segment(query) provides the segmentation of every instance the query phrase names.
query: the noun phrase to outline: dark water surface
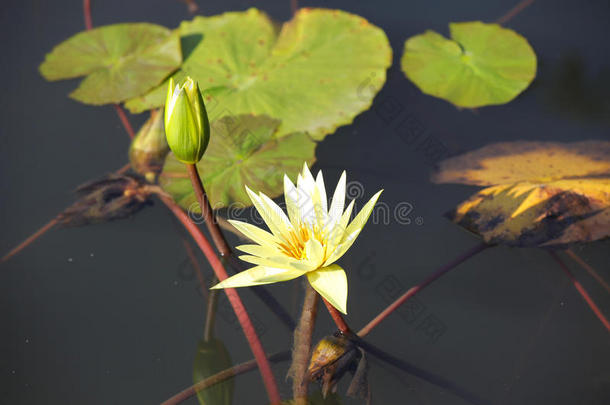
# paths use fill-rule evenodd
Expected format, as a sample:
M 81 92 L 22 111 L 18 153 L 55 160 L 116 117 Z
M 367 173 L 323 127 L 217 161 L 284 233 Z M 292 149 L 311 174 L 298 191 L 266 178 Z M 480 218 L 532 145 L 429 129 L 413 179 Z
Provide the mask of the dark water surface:
M 0 404 L 156 404 L 191 384 L 192 360 L 203 329 L 204 306 L 175 224 L 165 208 L 158 204 L 129 220 L 84 228 L 54 230 L 0 269 Z M 533 249 L 493 248 L 474 258 L 423 292 L 405 312 L 393 316 L 368 336 L 371 341 L 415 365 L 448 378 L 496 404 L 610 404 L 610 337 L 546 252 Z M 448 21 L 496 20 L 517 1 L 327 1 L 300 4 L 344 9 L 363 16 L 386 31 L 395 52 L 386 85 L 375 100 L 375 106 L 398 102 L 405 105 L 397 110 L 421 123 L 426 138 L 454 154 L 499 141 L 527 140 L 572 141 L 610 138 L 609 1 L 538 1 L 507 24 L 530 40 L 539 58 L 538 77 L 527 91 L 506 106 L 481 108 L 478 112 L 459 111 L 442 100 L 422 95 L 401 73 L 398 62 L 406 38 L 430 28 L 446 34 Z M 4 89 L 1 93 L 1 249 L 5 252 L 74 201 L 71 191 L 78 184 L 124 165 L 129 141 L 111 107 L 89 107 L 66 98 L 77 81 L 44 82 L 36 68 L 53 46 L 83 28 L 80 1 L 3 0 L 0 9 L 3 54 L 0 66 Z M 403 201 L 412 204 L 411 223 L 368 224 L 357 243 L 340 263 L 349 271 L 349 324 L 360 327 L 385 306 L 389 296 L 423 279 L 429 272 L 478 243 L 476 238 L 448 222 L 441 214 L 477 190 L 468 186 L 431 184 L 429 178 L 435 156 L 395 128 L 394 121 L 371 110 L 358 116 L 353 125 L 340 128 L 317 148 L 318 167 L 333 186 L 344 168 L 350 179 L 361 180 L 367 197 L 384 187 L 383 201 L 394 207 Z M 463 400 L 429 383 L 373 361 L 371 379 L 376 404 L 464 404 Z M 174 0 L 140 1 L 93 1 L 93 22 L 97 25 L 128 21 L 148 21 L 172 27 L 189 17 L 183 4 Z M 291 336 L 248 291 L 240 293 L 263 329 L 262 340 L 269 352 L 290 347 Z M 257 6 L 279 20 L 289 19 L 289 1 L 198 1 L 205 15 Z M 240 329 L 221 315 L 217 329 L 237 363 L 252 358 Z M 254 373 L 237 378 L 235 404 L 264 404 L 266 399 L 259 375 Z M 590 244 L 576 251 L 610 280 L 609 241 Z M 271 286 L 270 291 L 294 313 L 302 301 L 299 281 Z M 569 264 L 606 314 L 610 315 L 610 296 L 582 270 Z M 334 330 L 327 316 L 322 311 L 316 332 L 318 338 Z M 284 379 L 287 364 L 273 367 L 286 398 L 291 390 Z M 131 118 L 136 128 L 144 121 L 144 115 Z

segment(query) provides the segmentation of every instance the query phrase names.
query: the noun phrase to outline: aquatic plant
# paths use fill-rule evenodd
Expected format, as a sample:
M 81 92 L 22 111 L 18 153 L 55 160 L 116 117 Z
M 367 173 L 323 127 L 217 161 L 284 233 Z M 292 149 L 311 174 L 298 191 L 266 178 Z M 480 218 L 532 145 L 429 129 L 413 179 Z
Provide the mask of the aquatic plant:
M 279 26 L 258 9 L 194 18 L 172 29 L 146 23 L 124 23 L 92 28 L 89 0 L 84 1 L 86 29 L 53 48 L 39 68 L 47 81 L 85 77 L 70 97 L 90 105 L 112 104 L 132 140 L 129 151 L 130 165 L 80 187 L 78 200 L 22 244 L 1 259 L 5 261 L 54 225 L 81 226 L 133 216 L 157 197 L 188 232 L 214 272 L 215 280 L 199 279 L 207 307 L 203 338 L 198 342 L 193 363 L 193 385 L 164 402 L 171 405 L 196 395 L 201 404 L 231 404 L 234 393 L 233 376 L 258 368 L 271 404 L 341 404 L 336 384 L 349 373 L 353 377 L 346 394 L 371 402 L 373 387 L 367 382 L 370 356 L 438 386 L 473 404 L 488 403 L 477 395 L 440 376 L 395 357 L 364 338 L 407 301 L 464 261 L 498 244 L 521 247 L 563 248 L 608 237 L 610 219 L 609 142 L 584 142 L 571 144 L 520 142 L 494 145 L 440 162 L 432 181 L 487 186 L 449 213 L 450 220 L 481 237 L 484 241 L 441 267 L 402 294 L 356 333 L 346 322 L 348 289 L 346 272 L 336 262 L 351 248 L 367 221 L 382 191 L 376 192 L 353 219 L 354 200 L 346 207 L 346 173 L 342 174 L 329 203 L 321 170 L 315 178 L 310 171 L 318 142 L 368 109 L 383 85 L 393 54 L 384 31 L 359 16 L 340 10 L 296 9 L 292 20 Z M 407 39 L 401 61 L 403 72 L 422 92 L 445 99 L 456 106 L 470 108 L 507 103 L 526 90 L 536 75 L 537 58 L 525 37 L 496 23 L 450 23 L 451 40 L 431 31 Z M 236 287 L 249 287 L 286 328 L 295 333 L 292 349 L 268 355 Z M 227 345 L 213 333 L 219 293 L 226 295 L 255 359 L 234 365 Z M 298 323 L 263 285 L 300 278 L 308 276 Z M 270 231 L 219 215 L 219 208 L 253 205 Z M 270 363 L 291 360 L 292 400 L 283 400 Z M 313 339 L 320 295 L 337 328 L 315 345 Z M 601 310 L 554 250 L 550 253 L 603 324 L 610 331 L 610 326 Z M 244 270 L 225 234 L 227 230 L 253 242 L 235 247 L 246 254 L 238 258 L 256 267 Z M 135 135 L 121 104 L 134 113 L 150 110 L 150 117 Z M 603 278 L 571 250 L 566 251 L 610 291 Z M 193 267 L 200 270 L 190 241 L 183 241 Z M 192 214 L 200 214 L 210 238 L 193 222 Z M 272 200 L 283 192 L 287 213 Z M 321 382 L 321 392 L 309 390 L 309 382 Z M 499 24 L 518 13 L 512 10 Z

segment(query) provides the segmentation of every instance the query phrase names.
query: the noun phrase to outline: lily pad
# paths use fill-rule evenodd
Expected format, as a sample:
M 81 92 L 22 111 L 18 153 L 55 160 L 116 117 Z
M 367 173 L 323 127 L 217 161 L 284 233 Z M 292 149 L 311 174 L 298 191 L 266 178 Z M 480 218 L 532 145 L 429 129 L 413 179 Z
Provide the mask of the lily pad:
M 233 366 L 231 358 L 223 342 L 218 339 L 212 339 L 209 341 L 199 341 L 197 351 L 193 365 L 193 381 L 195 384 L 217 373 Z M 234 388 L 234 379 L 230 378 L 197 392 L 197 397 L 201 405 L 231 405 L 232 403 Z
M 202 159 L 197 166 L 211 203 L 214 210 L 236 203 L 243 207 L 253 204 L 245 191 L 245 185 L 262 192 L 271 197 L 279 196 L 283 191 L 283 173 L 294 179 L 305 161 L 311 164 L 315 161 L 315 143 L 306 133 L 295 133 L 277 137 L 280 121 L 263 116 L 242 115 L 233 117 L 226 117 L 212 122 L 210 140 L 208 147 Z M 200 212 L 185 166 L 170 153 L 166 159 L 164 167 L 159 179 L 160 186 L 167 192 L 183 207 L 193 212 Z
M 296 132 L 307 132 L 315 139 L 321 139 L 341 125 L 349 124 L 357 114 L 369 108 L 374 97 L 385 81 L 386 71 L 392 60 L 392 52 L 384 32 L 361 17 L 340 10 L 312 9 L 300 9 L 291 21 L 283 25 L 278 34 L 276 25 L 263 13 L 254 8 L 243 12 L 232 12 L 210 17 L 197 17 L 189 22 L 183 22 L 179 29 L 181 36 L 202 34 L 202 39 L 184 61 L 182 70 L 199 82 L 204 91 L 208 111 L 212 119 L 228 115 L 250 114 L 270 116 L 282 120 L 276 136 L 283 136 Z M 126 105 L 133 113 L 161 106 L 165 100 L 165 86 L 161 85 L 150 93 L 129 101 Z
M 610 141 L 587 141 L 568 143 L 518 141 L 510 142 L 494 143 L 473 151 L 442 161 L 431 178 L 434 183 L 455 183 L 485 186 L 514 183 L 523 181 L 542 182 L 568 178 L 599 176 L 610 175 Z
M 523 182 L 512 185 L 501 185 L 485 188 L 461 204 L 448 215 L 454 222 L 479 235 L 488 243 L 502 243 L 510 246 L 527 247 L 555 247 L 598 240 L 610 236 L 610 178 L 560 180 L 541 184 L 537 183 Z
M 168 29 L 161 26 L 147 23 L 125 23 L 105 26 L 79 33 L 59 44 L 48 54 L 40 67 L 40 71 L 44 78 L 51 81 L 86 76 L 77 89 L 70 94 L 71 97 L 84 103 L 98 105 L 118 102 L 141 95 L 156 86 L 181 65 L 182 57 L 179 37 Z
M 424 93 L 447 100 L 457 106 L 470 108 L 507 103 L 527 88 L 535 77 L 537 62 L 535 53 L 525 38 L 512 30 L 504 28 L 497 24 L 488 24 L 476 21 L 449 24 L 451 40 L 431 30 L 410 38 L 406 41 L 401 62 L 403 73 Z

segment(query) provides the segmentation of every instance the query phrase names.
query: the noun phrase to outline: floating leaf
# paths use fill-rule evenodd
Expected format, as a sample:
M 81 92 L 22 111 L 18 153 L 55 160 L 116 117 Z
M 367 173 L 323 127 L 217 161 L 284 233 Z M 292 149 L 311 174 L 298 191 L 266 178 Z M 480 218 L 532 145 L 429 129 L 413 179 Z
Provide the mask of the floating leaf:
M 225 117 L 211 123 L 210 143 L 202 159 L 197 165 L 213 208 L 217 209 L 237 202 L 244 206 L 252 205 L 250 199 L 246 193 L 244 184 L 271 197 L 279 196 L 283 190 L 283 177 L 285 173 L 294 178 L 301 169 L 304 161 L 312 164 L 315 160 L 314 154 L 315 144 L 307 134 L 296 133 L 277 138 L 277 132 L 281 122 L 264 116 L 243 116 Z M 200 212 L 185 166 L 175 158 L 173 154 L 169 154 L 159 180 L 163 189 L 170 194 L 181 206 L 194 212 Z
M 182 36 L 200 34 L 203 38 L 185 59 L 182 70 L 197 80 L 205 91 L 207 108 L 212 119 L 228 115 L 251 114 L 266 115 L 282 120 L 277 136 L 297 132 L 308 132 L 315 139 L 321 139 L 339 126 L 351 123 L 355 116 L 369 107 L 373 98 L 385 81 L 386 71 L 392 60 L 391 49 L 384 32 L 361 17 L 340 10 L 300 9 L 292 20 L 284 25 L 278 35 L 275 26 L 265 14 L 255 9 L 250 9 L 244 12 L 231 12 L 211 17 L 196 17 L 193 21 L 182 23 L 179 29 Z M 125 104 L 133 113 L 163 105 L 166 88 L 162 85 L 150 93 Z
M 41 74 L 49 81 L 87 76 L 69 96 L 84 103 L 97 105 L 118 102 L 141 95 L 157 85 L 181 65 L 182 58 L 179 38 L 168 29 L 157 25 L 145 23 L 126 23 L 105 26 L 78 33 L 55 47 L 46 57 L 40 68 Z
M 589 242 L 610 236 L 610 178 L 595 178 L 593 179 L 577 179 L 559 180 L 543 184 L 523 182 L 512 185 L 501 185 L 485 188 L 458 206 L 449 216 L 456 223 L 473 232 L 482 236 L 487 243 L 501 243 L 513 246 L 525 247 L 542 246 L 560 246 L 580 242 Z
M 432 181 L 439 183 L 455 183 L 486 186 L 493 185 L 514 183 L 522 181 L 543 182 L 566 178 L 587 177 L 605 175 L 610 175 L 610 141 L 588 141 L 569 143 L 517 141 L 516 142 L 495 143 L 441 162 L 436 173 L 432 177 Z
M 221 371 L 229 368 L 233 366 L 230 356 L 222 341 L 217 339 L 212 339 L 207 342 L 203 340 L 198 343 L 198 347 L 193 366 L 193 382 L 197 383 Z M 234 389 L 234 380 L 230 378 L 197 392 L 198 401 L 202 405 L 228 405 L 232 404 Z
M 449 23 L 451 39 L 447 39 L 432 30 L 410 38 L 406 41 L 401 62 L 403 72 L 424 93 L 447 100 L 457 106 L 470 108 L 508 103 L 529 86 L 536 73 L 536 55 L 526 39 L 512 30 L 504 28 L 497 24 L 487 24 L 480 22 Z

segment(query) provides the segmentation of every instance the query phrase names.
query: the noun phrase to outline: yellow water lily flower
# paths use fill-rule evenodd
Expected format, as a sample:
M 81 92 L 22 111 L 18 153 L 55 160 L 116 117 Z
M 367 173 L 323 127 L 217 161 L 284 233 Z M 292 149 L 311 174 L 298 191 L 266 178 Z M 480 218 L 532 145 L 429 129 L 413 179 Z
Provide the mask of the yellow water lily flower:
M 257 244 L 240 245 L 236 248 L 247 254 L 239 257 L 243 260 L 256 265 L 221 282 L 212 288 L 230 288 L 260 285 L 290 280 L 305 275 L 313 288 L 340 312 L 346 314 L 347 294 L 347 278 L 344 270 L 335 263 L 352 245 L 367 221 L 382 190 L 376 193 L 365 205 L 355 218 L 348 224 L 354 205 L 353 200 L 344 211 L 346 190 L 346 172 L 342 173 L 329 208 L 321 170 L 315 179 L 305 163 L 302 172 L 298 177 L 296 187 L 288 177 L 284 175 L 284 190 L 287 214 L 267 196 L 261 193 L 257 195 L 246 186 L 246 191 L 271 232 L 241 221 L 230 220 L 231 224 Z

